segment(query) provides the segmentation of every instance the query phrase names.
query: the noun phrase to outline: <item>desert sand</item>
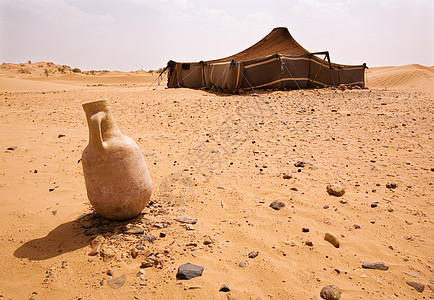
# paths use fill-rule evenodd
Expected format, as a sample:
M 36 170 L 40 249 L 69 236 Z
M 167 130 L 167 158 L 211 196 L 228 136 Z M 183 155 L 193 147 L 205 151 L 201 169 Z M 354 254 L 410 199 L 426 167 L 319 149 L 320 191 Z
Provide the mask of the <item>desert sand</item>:
M 165 89 L 163 84 L 150 86 L 158 76 L 144 72 L 97 72 L 90 74 L 74 73 L 57 65 L 41 63 L 6 64 L 0 65 L 0 229 L 0 299 L 320 299 L 320 289 L 329 284 L 339 287 L 343 299 L 420 299 L 433 297 L 434 245 L 433 238 L 434 160 L 433 123 L 434 67 L 416 66 L 370 68 L 367 73 L 368 89 L 356 90 L 322 89 L 318 90 L 262 91 L 240 95 L 217 94 L 202 90 L 180 89 Z M 138 218 L 125 222 L 110 222 L 93 213 L 87 198 L 80 159 L 88 140 L 88 130 L 81 103 L 107 98 L 119 129 L 137 142 L 146 160 L 154 186 L 151 203 Z M 187 262 L 204 267 L 203 275 L 186 281 L 176 279 L 178 267 Z M 102 251 L 90 257 L 92 239 L 99 235 L 104 237 Z M 326 189 L 328 184 L 337 184 L 345 188 L 345 194 L 339 197 L 329 195 Z M 388 270 L 365 269 L 361 266 L 367 262 L 384 262 Z M 336 248 L 323 237 L 329 232 L 338 238 L 340 246 Z M 196 224 L 186 224 L 174 220 L 185 215 L 198 219 Z M 417 281 L 425 286 L 421 293 L 409 285 L 407 281 Z M 269 207 L 273 201 L 281 201 L 286 205 L 279 210 Z M 153 243 L 143 239 L 144 234 L 155 236 Z M 153 257 L 153 266 L 139 268 Z M 131 250 L 139 245 L 138 255 L 134 259 Z M 228 292 L 218 291 L 225 283 L 230 288 Z

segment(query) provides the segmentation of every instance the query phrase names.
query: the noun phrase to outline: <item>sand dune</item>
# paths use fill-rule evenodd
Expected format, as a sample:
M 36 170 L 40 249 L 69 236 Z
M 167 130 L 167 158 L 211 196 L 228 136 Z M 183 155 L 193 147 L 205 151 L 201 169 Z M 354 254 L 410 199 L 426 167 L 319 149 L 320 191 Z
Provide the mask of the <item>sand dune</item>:
M 57 83 L 50 81 L 46 81 L 42 82 L 38 80 L 34 80 L 13 78 L 0 78 L 0 91 L 4 92 L 6 91 L 10 92 L 17 91 L 56 91 L 76 89 L 80 87 L 75 83 L 73 85 L 67 84 Z
M 13 68 L 0 71 L 0 177 L 0 299 L 320 299 L 320 290 L 329 283 L 338 286 L 344 299 L 418 299 L 431 297 L 434 264 L 433 205 L 433 100 L 428 88 L 432 67 L 413 66 L 373 68 L 372 73 L 390 86 L 359 90 L 317 90 L 258 92 L 258 96 L 215 94 L 200 90 L 147 88 L 157 76 L 120 72 L 89 75 L 71 73 L 48 76 L 15 75 Z M 153 202 L 134 223 L 155 238 L 153 244 L 142 235 L 126 233 L 126 223 L 110 222 L 93 214 L 87 199 L 80 158 L 88 142 L 88 129 L 81 103 L 103 98 L 109 99 L 114 117 L 121 131 L 135 140 L 145 156 L 154 185 Z M 202 276 L 187 280 L 176 280 L 178 266 L 188 262 L 202 266 L 204 270 Z M 104 249 L 111 248 L 114 258 L 103 255 L 89 256 L 91 240 L 99 234 L 105 237 Z M 326 190 L 327 184 L 340 184 L 346 189 L 342 197 L 330 196 Z M 389 270 L 363 269 L 362 263 L 384 261 Z M 196 218 L 197 224 L 188 227 L 174 219 L 185 214 Z M 323 238 L 328 231 L 341 241 L 337 249 Z M 151 252 L 158 259 L 155 266 L 140 268 Z M 419 292 L 406 283 L 412 279 L 424 284 L 424 292 Z M 286 205 L 279 210 L 271 209 L 270 204 L 278 199 Z M 131 248 L 144 249 L 133 259 Z M 218 291 L 225 284 L 229 285 L 230 292 Z M 256 257 L 247 256 L 253 251 L 259 251 Z
M 153 82 L 158 83 L 157 78 L 159 74 L 150 74 L 145 71 L 124 72 L 118 71 L 85 71 L 82 73 L 73 73 L 69 67 L 66 69 L 62 66 L 44 62 L 36 62 L 38 63 L 16 64 L 4 64 L 0 66 L 0 91 L 52 91 L 67 90 L 99 86 L 140 86 L 148 87 Z M 47 75 L 43 70 L 48 70 Z
M 398 67 L 383 67 L 371 68 L 367 70 L 367 86 L 371 88 L 383 88 L 403 90 L 421 90 L 428 91 L 434 94 L 434 66 L 428 67 L 415 64 Z

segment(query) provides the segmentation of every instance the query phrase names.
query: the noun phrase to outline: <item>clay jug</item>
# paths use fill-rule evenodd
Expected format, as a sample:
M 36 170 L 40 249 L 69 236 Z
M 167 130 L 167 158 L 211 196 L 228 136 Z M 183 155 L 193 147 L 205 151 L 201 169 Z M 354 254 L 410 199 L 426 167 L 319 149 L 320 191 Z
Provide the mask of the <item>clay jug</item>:
M 135 217 L 142 211 L 150 200 L 152 185 L 147 166 L 142 154 L 134 141 L 120 132 L 115 123 L 107 100 L 102 100 L 82 104 L 86 115 L 89 131 L 89 142 L 82 155 L 82 163 L 88 198 L 95 210 L 105 218 L 116 220 L 123 220 Z

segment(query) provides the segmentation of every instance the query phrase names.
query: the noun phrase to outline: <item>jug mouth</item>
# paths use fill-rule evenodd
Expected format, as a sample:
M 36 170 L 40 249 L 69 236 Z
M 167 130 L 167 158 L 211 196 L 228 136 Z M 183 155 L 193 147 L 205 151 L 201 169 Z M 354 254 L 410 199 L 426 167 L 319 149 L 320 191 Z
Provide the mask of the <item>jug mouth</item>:
M 85 111 L 92 108 L 103 107 L 107 107 L 109 105 L 109 101 L 106 99 L 102 99 L 100 100 L 88 102 L 83 103 L 82 106 Z

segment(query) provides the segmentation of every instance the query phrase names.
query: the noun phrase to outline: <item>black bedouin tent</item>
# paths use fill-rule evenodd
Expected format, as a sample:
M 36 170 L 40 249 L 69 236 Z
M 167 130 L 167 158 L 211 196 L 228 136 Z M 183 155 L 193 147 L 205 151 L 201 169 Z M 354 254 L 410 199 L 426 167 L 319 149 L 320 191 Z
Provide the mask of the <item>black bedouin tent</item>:
M 236 92 L 249 89 L 302 89 L 343 85 L 364 87 L 364 70 L 367 65 L 347 65 L 332 63 L 328 51 L 316 52 L 309 52 L 296 42 L 287 29 L 282 26 L 274 29 L 266 36 L 258 42 L 245 50 L 234 55 L 225 58 L 207 61 L 191 62 L 181 62 L 169 61 L 167 65 L 168 73 L 168 88 L 181 87 L 215 89 L 227 92 Z

